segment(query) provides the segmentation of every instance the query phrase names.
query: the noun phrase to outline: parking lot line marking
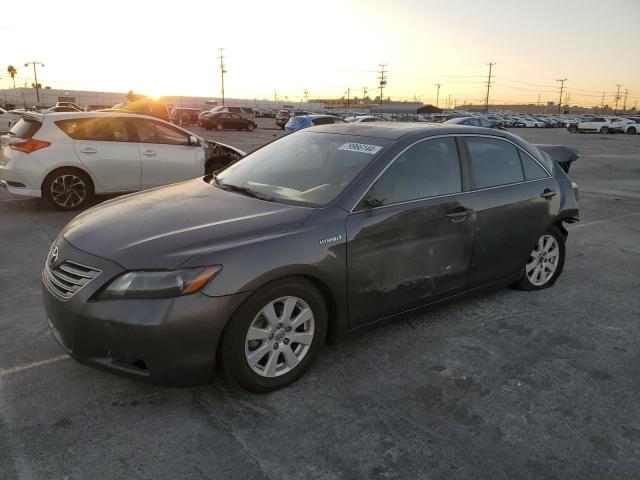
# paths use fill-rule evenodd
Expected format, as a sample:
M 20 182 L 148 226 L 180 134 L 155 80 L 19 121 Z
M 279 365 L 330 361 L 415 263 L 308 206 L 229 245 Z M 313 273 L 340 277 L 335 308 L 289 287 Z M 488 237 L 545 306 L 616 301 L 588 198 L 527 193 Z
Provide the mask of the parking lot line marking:
M 572 231 L 581 228 L 598 224 L 617 220 L 623 218 L 638 215 L 640 215 L 640 212 L 635 212 L 627 214 L 618 216 L 591 222 L 577 225 L 570 228 L 567 230 Z
M 14 367 L 6 368 L 0 368 L 0 378 L 15 373 L 46 365 L 62 361 L 71 358 L 67 355 L 61 355 L 52 358 L 40 361 L 25 364 Z

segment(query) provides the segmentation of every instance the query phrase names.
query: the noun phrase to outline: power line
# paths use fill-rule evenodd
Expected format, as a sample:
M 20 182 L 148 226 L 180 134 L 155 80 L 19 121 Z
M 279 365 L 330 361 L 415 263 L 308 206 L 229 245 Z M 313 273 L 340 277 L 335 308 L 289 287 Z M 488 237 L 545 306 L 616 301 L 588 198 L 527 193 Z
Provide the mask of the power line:
M 558 113 L 560 113 L 562 108 L 562 95 L 563 91 L 564 83 L 567 79 L 568 78 L 564 78 L 562 79 L 556 79 L 556 81 L 561 82 L 560 92 L 559 99 L 558 109 Z
M 488 111 L 489 97 L 491 83 L 492 67 L 496 63 L 490 62 L 487 64 L 489 65 L 489 69 L 487 85 L 487 89 L 485 105 L 485 112 L 487 112 Z
M 382 105 L 383 97 L 383 91 L 387 83 L 387 81 L 385 77 L 385 68 L 388 64 L 379 64 L 380 69 L 378 78 L 379 82 L 380 95 L 379 104 Z
M 34 84 L 36 91 L 37 100 L 37 104 L 41 103 L 40 102 L 39 93 L 39 86 L 37 76 L 36 66 L 39 65 L 43 67 L 45 66 L 42 62 L 32 61 L 30 62 L 25 62 L 24 66 L 27 67 L 31 64 L 33 66 L 35 83 Z
M 624 85 L 618 84 L 617 85 L 617 91 L 616 95 L 615 100 L 614 114 L 617 114 L 617 110 L 618 102 L 620 98 L 620 87 Z
M 220 66 L 219 66 L 221 74 L 221 90 L 222 104 L 224 107 L 225 103 L 224 80 L 224 75 L 226 72 L 224 64 L 224 48 L 219 48 L 220 56 L 218 57 L 220 61 Z
M 440 86 L 441 88 L 442 84 L 438 83 L 434 85 L 437 86 L 436 106 L 438 109 L 439 105 L 439 96 Z

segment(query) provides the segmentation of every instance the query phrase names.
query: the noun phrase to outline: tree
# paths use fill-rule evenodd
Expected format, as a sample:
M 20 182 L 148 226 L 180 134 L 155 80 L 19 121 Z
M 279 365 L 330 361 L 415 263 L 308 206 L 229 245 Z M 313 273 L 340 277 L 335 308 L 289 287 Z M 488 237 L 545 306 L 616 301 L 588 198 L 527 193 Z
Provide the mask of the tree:
M 129 102 L 133 102 L 137 100 L 138 100 L 139 96 L 132 91 L 134 90 L 129 90 L 126 95 L 126 97 Z
M 17 70 L 15 66 L 11 65 L 10 64 L 7 68 L 7 71 L 10 77 L 12 78 L 13 82 L 13 88 L 15 88 L 15 77 L 17 74 Z

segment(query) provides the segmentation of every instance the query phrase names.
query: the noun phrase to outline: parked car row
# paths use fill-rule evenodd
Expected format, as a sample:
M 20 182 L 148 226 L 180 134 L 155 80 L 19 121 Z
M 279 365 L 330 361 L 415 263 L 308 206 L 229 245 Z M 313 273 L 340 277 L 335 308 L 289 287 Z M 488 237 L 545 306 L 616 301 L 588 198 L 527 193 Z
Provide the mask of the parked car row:
M 567 130 L 572 133 L 582 133 L 595 132 L 603 134 L 624 133 L 634 135 L 640 132 L 640 117 L 629 117 L 625 118 L 619 117 L 594 116 L 581 119 L 567 124 Z

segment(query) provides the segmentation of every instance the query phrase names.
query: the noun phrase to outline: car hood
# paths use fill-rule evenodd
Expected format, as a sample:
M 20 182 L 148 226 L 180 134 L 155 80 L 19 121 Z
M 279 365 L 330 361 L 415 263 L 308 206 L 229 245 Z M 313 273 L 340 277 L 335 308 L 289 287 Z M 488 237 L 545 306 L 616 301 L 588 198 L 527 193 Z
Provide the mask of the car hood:
M 127 269 L 176 268 L 195 255 L 218 249 L 224 245 L 232 246 L 237 243 L 287 232 L 302 224 L 314 209 L 270 202 L 223 190 L 199 178 L 193 180 L 130 195 L 109 201 L 85 212 L 73 219 L 61 232 L 65 239 L 75 247 L 90 253 L 116 262 Z

